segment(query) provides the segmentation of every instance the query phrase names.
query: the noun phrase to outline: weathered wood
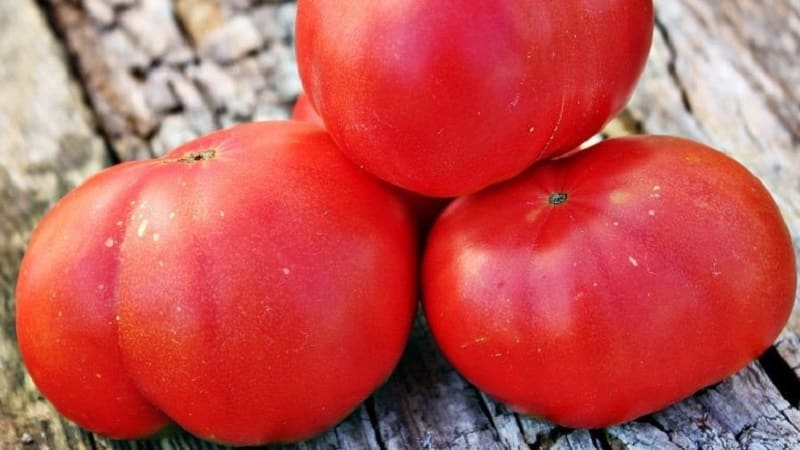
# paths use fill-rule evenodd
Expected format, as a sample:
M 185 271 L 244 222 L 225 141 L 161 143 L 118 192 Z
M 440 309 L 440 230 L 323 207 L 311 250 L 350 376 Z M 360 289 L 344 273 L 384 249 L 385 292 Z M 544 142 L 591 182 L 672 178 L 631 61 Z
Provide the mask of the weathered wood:
M 68 52 L 69 65 L 32 0 L 0 1 L 0 61 L 15 61 L 0 67 L 0 160 L 0 275 L 2 279 L 0 322 L 0 448 L 224 449 L 184 434 L 152 441 L 111 441 L 85 432 L 57 416 L 25 376 L 14 342 L 13 287 L 24 244 L 38 217 L 64 191 L 105 163 L 106 151 L 68 68 L 74 66 L 99 130 L 115 159 L 124 160 L 157 155 L 195 136 L 237 122 L 285 117 L 300 88 L 292 52 L 294 2 L 253 0 L 38 0 Z M 744 370 L 680 403 L 644 418 L 604 430 L 570 430 L 514 413 L 477 391 L 455 372 L 437 350 L 421 318 L 400 364 L 388 382 L 340 425 L 316 439 L 279 449 L 493 449 L 800 448 L 800 313 L 796 310 L 777 347 Z M 692 137 L 728 152 L 758 175 L 779 202 L 800 253 L 800 70 L 797 57 L 800 46 L 800 0 L 749 1 L 657 0 L 657 25 L 653 48 L 644 77 L 627 110 L 607 127 L 604 134 L 667 133 Z
M 25 375 L 16 345 L 14 318 L 14 287 L 23 250 L 36 221 L 55 200 L 89 174 L 100 169 L 106 161 L 106 151 L 101 139 L 96 135 L 90 113 L 84 105 L 80 88 L 69 75 L 62 48 L 56 41 L 37 7 L 31 2 L 0 1 L 0 130 L 0 448 L 11 449 L 25 447 L 91 449 L 91 440 L 87 434 L 64 422 L 41 397 Z

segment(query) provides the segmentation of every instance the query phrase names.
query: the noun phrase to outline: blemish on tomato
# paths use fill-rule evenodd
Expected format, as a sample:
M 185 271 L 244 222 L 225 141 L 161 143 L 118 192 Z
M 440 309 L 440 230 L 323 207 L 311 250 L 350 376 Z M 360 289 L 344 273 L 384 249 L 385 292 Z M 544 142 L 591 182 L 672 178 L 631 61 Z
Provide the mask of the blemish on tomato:
M 628 256 L 628 259 L 631 265 L 635 267 L 638 267 L 638 261 L 632 256 Z
M 655 185 L 652 187 L 652 191 L 653 191 L 649 196 L 652 198 L 660 198 L 660 192 L 661 188 L 659 185 Z
M 630 197 L 630 193 L 626 191 L 618 189 L 612 192 L 609 196 L 609 200 L 614 204 L 620 204 L 624 203 L 628 201 Z
M 105 240 L 104 245 L 109 248 L 111 248 L 114 246 L 115 242 L 113 238 L 110 237 Z
M 139 237 L 143 237 L 146 231 L 148 223 L 146 219 L 142 221 L 137 230 L 137 236 Z
M 207 161 L 215 157 L 217 153 L 217 149 L 213 148 L 197 152 L 189 152 L 184 156 L 172 161 L 179 162 L 189 164 L 195 164 L 195 163 Z

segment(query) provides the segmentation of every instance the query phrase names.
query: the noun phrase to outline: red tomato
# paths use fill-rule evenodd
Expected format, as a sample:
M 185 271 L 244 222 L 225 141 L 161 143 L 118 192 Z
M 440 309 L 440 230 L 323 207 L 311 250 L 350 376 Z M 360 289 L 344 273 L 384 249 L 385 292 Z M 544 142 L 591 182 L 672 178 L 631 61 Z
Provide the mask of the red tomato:
M 469 193 L 517 174 L 536 161 L 568 151 L 595 133 L 625 105 L 642 70 L 650 46 L 653 24 L 652 0 L 527 0 L 477 1 L 449 0 L 421 1 L 298 0 L 296 36 L 298 64 L 303 85 L 337 143 L 352 160 L 383 179 L 410 190 L 432 196 L 453 196 Z
M 429 197 L 399 188 L 395 188 L 396 192 L 403 198 L 410 209 L 417 222 L 422 233 L 429 229 L 434 220 L 452 199 L 448 198 Z M 311 104 L 307 95 L 303 92 L 298 97 L 292 112 L 292 119 L 315 124 L 325 128 L 324 122 Z
M 414 226 L 401 200 L 388 188 L 344 159 L 322 129 L 297 122 L 247 124 L 209 135 L 178 148 L 159 159 L 121 164 L 96 175 L 61 200 L 40 223 L 25 255 L 17 287 L 17 329 L 22 356 L 36 384 L 63 414 L 88 429 L 117 438 L 135 438 L 155 432 L 170 418 L 189 431 L 207 439 L 236 444 L 294 441 L 317 434 L 341 420 L 389 376 L 405 345 L 416 306 Z
M 773 342 L 790 314 L 795 294 L 796 270 L 791 238 L 776 205 L 761 183 L 738 163 L 723 154 L 691 141 L 666 137 L 633 137 L 606 141 L 566 159 L 538 164 L 516 179 L 454 202 L 433 226 L 423 262 L 423 303 L 430 329 L 445 355 L 473 384 L 517 410 L 572 427 L 602 427 L 636 418 L 664 407 L 744 367 Z
M 325 126 L 323 121 L 310 102 L 307 96 L 303 91 L 298 97 L 292 111 L 292 115 L 291 118 L 295 120 L 311 123 L 324 127 Z

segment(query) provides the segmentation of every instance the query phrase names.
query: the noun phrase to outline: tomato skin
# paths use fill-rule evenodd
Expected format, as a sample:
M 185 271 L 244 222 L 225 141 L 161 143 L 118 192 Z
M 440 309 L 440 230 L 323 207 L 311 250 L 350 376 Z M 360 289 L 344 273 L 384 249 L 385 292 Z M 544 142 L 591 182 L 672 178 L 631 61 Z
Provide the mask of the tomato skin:
M 395 191 L 403 198 L 418 223 L 420 234 L 424 235 L 430 227 L 436 218 L 452 199 L 425 196 L 400 188 L 395 187 Z M 318 125 L 324 128 L 325 126 L 323 121 L 310 102 L 306 93 L 302 92 L 298 97 L 292 111 L 292 119 L 314 124 Z
M 652 136 L 611 139 L 568 158 L 538 164 L 519 177 L 452 203 L 433 226 L 423 261 L 423 304 L 431 332 L 447 358 L 470 382 L 518 411 L 536 415 L 568 427 L 603 427 L 627 421 L 667 406 L 743 368 L 772 343 L 787 320 L 795 298 L 796 266 L 790 235 L 778 209 L 763 185 L 738 163 L 718 151 L 684 139 Z
M 653 28 L 653 8 L 651 0 L 568 0 L 505 0 L 497 2 L 448 0 L 391 2 L 343 0 L 298 0 L 296 38 L 298 66 L 305 90 L 337 143 L 353 161 L 386 181 L 425 195 L 445 197 L 470 193 L 519 173 L 534 162 L 569 151 L 602 128 L 625 105 L 645 64 Z
M 206 439 L 238 445 L 301 440 L 319 433 L 340 421 L 388 377 L 405 347 L 416 305 L 416 239 L 414 225 L 402 201 L 389 188 L 349 163 L 336 149 L 328 134 L 318 127 L 296 122 L 248 124 L 214 133 L 173 150 L 161 159 L 127 164 L 99 174 L 64 198 L 42 222 L 26 254 L 17 290 L 18 335 L 24 359 L 35 382 L 60 411 L 84 427 L 117 437 L 142 437 L 170 418 L 189 431 Z M 118 364 L 101 376 L 135 388 L 136 400 L 156 416 L 122 421 L 112 431 L 101 427 L 119 390 L 96 386 L 94 370 L 107 357 Z M 66 395 L 52 380 L 70 376 L 73 369 L 91 375 L 62 384 L 72 392 Z M 95 311 L 89 298 L 100 282 L 106 295 L 101 312 Z M 50 303 L 49 292 L 58 292 L 62 308 L 71 308 L 71 315 L 58 315 Z M 90 273 L 87 279 L 65 280 L 60 266 L 74 274 Z M 95 340 L 101 348 L 96 352 L 77 351 Z M 60 343 L 49 338 L 52 326 L 62 330 Z M 103 317 L 87 324 L 81 318 L 98 313 Z M 52 265 L 49 253 L 57 253 L 58 266 Z M 64 282 L 75 288 L 61 296 Z M 50 364 L 55 354 L 68 362 Z M 216 152 L 207 160 L 201 160 L 207 149 Z M 104 410 L 85 409 L 105 403 Z M 85 248 L 85 257 L 73 258 Z
M 292 110 L 291 119 L 301 121 L 318 125 L 324 128 L 324 123 L 322 119 L 316 111 L 305 93 L 306 92 L 301 92 L 297 98 L 294 106 Z
M 114 166 L 91 177 L 57 203 L 41 220 L 30 241 L 21 265 L 16 290 L 16 322 L 18 342 L 22 358 L 37 387 L 63 415 L 85 427 L 112 438 L 134 438 L 150 435 L 167 425 L 168 419 L 145 400 L 128 377 L 118 347 L 114 318 L 115 274 L 119 266 L 118 247 L 123 229 L 115 225 L 130 207 L 127 201 L 120 201 L 127 191 L 137 186 L 147 163 L 131 162 Z

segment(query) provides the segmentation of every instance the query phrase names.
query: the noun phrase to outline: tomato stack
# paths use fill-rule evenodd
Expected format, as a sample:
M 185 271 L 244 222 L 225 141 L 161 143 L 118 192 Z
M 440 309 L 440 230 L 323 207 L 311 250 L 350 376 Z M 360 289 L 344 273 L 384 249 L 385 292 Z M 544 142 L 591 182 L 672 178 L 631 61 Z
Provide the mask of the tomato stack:
M 155 160 L 125 163 L 100 172 L 63 198 L 40 223 L 25 255 L 17 286 L 17 327 L 22 356 L 37 386 L 64 415 L 91 430 L 117 438 L 142 438 L 173 422 L 202 438 L 237 445 L 304 440 L 336 424 L 390 375 L 408 338 L 421 279 L 424 312 L 432 334 L 446 357 L 470 382 L 514 409 L 572 427 L 601 427 L 630 420 L 666 406 L 744 367 L 772 343 L 788 318 L 795 297 L 796 271 L 791 239 L 776 204 L 759 181 L 736 161 L 709 147 L 677 137 L 641 136 L 613 139 L 575 151 L 624 107 L 645 64 L 653 28 L 653 8 L 650 0 L 382 1 L 298 0 L 297 60 L 306 93 L 294 116 L 317 125 L 294 122 L 254 123 L 223 130 L 186 144 Z

